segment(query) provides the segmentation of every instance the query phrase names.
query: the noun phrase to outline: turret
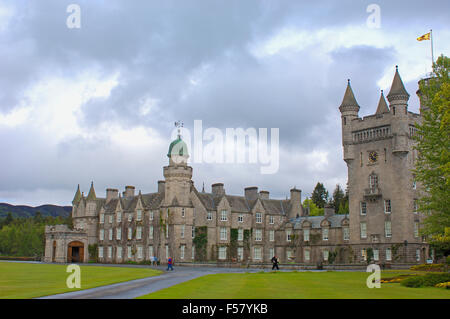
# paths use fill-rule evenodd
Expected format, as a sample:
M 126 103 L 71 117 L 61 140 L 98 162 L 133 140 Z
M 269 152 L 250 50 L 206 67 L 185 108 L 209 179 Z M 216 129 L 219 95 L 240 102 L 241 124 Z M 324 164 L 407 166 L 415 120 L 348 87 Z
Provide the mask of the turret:
M 383 90 L 381 90 L 381 93 L 377 109 L 375 114 L 379 115 L 380 114 L 389 113 L 389 109 L 383 94 Z
M 350 79 L 348 79 L 348 82 L 344 97 L 339 109 L 341 113 L 342 125 L 342 140 L 344 148 L 344 160 L 347 162 L 354 159 L 354 155 L 352 149 L 352 145 L 349 144 L 352 142 L 352 133 L 351 120 L 358 118 L 358 114 L 360 107 L 357 102 L 350 84 Z
M 394 137 L 393 146 L 393 153 L 397 155 L 404 155 L 408 153 L 408 134 L 409 132 L 407 103 L 409 99 L 409 95 L 405 88 L 398 71 L 398 66 L 396 66 L 396 70 L 389 94 L 386 96 L 390 104 L 390 112 L 395 120 L 392 125 L 392 133 Z
M 79 205 L 77 204 L 80 202 L 81 198 L 80 185 L 78 184 L 77 190 L 72 202 L 73 206 Z
M 97 198 L 93 184 L 93 182 L 91 182 L 91 186 L 86 200 L 86 213 L 85 211 L 86 216 L 94 216 L 96 212 L 97 201 L 96 203 Z

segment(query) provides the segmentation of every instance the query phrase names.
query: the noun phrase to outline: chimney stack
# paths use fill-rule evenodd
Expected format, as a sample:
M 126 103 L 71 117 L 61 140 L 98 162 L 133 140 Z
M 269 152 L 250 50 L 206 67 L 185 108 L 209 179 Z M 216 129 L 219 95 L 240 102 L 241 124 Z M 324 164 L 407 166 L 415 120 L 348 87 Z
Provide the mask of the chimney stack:
M 125 197 L 134 197 L 135 195 L 135 187 L 133 186 L 125 186 L 124 198 Z
M 335 210 L 333 206 L 329 204 L 326 204 L 324 207 L 324 214 L 325 218 L 332 216 L 335 214 Z
M 158 193 L 162 193 L 165 192 L 165 181 L 160 180 L 159 182 L 158 180 Z
M 289 214 L 289 218 L 295 218 L 298 216 L 302 216 L 301 194 L 301 190 L 297 189 L 294 186 L 294 188 L 290 190 L 290 200 L 291 208 Z
M 216 184 L 212 184 L 212 194 L 215 196 L 220 196 L 225 194 L 224 185 L 223 183 L 214 183 Z
M 106 202 L 108 202 L 112 199 L 118 198 L 118 189 L 115 189 L 110 188 L 106 189 Z
M 245 189 L 245 198 L 248 200 L 256 200 L 258 197 L 258 187 L 248 187 L 246 188 Z
M 261 191 L 259 192 L 260 196 L 258 196 L 262 199 L 269 199 L 269 192 L 267 191 Z

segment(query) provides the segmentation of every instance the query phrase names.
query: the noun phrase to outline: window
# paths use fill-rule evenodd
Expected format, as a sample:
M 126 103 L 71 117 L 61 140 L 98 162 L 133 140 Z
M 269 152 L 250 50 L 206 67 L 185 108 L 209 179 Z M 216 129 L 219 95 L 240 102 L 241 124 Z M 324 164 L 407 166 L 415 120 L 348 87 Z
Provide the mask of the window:
M 323 253 L 323 259 L 324 261 L 328 261 L 329 253 L 329 251 L 328 250 L 324 250 Z
M 153 257 L 154 255 L 153 247 L 151 244 L 148 248 L 148 255 L 149 257 Z
M 286 259 L 289 261 L 291 261 L 292 257 L 292 252 L 291 250 L 287 250 L 286 253 Z
M 142 226 L 137 226 L 136 231 L 136 239 L 140 240 L 142 237 Z
M 195 238 L 195 226 L 192 226 L 191 237 L 194 238 Z
M 373 249 L 373 257 L 374 261 L 379 261 L 379 250 L 377 249 Z
M 99 233 L 100 240 L 104 240 L 104 229 L 100 229 L 100 235 Z
M 99 258 L 103 258 L 103 247 L 101 246 L 99 246 L 98 251 L 98 256 Z
M 414 236 L 415 238 L 419 237 L 419 222 L 414 222 Z
M 391 248 L 387 248 L 386 251 L 386 261 L 391 261 L 392 257 Z
M 111 213 L 109 216 L 109 223 L 112 224 L 113 222 L 113 216 Z
M 391 201 L 389 200 L 385 200 L 384 203 L 384 211 L 386 214 L 390 214 L 391 212 Z
M 185 237 L 185 225 L 181 225 L 181 228 L 180 237 L 183 238 Z
M 224 227 L 220 227 L 220 240 L 227 240 L 227 228 Z
M 238 247 L 237 252 L 239 262 L 240 261 L 244 260 L 243 259 L 243 247 Z
M 108 238 L 111 242 L 112 241 L 113 235 L 113 229 L 109 229 L 109 231 L 108 236 L 109 234 Z
M 151 211 L 149 213 L 149 220 L 154 220 L 154 213 L 155 212 Z
M 361 238 L 367 238 L 367 226 L 365 222 L 361 222 L 360 225 L 360 232 Z
M 213 218 L 213 212 L 209 211 L 207 213 L 207 220 L 212 220 Z
M 130 214 L 132 213 L 128 214 L 128 222 L 131 222 L 132 220 L 132 214 Z
M 132 257 L 132 250 L 131 246 L 127 246 L 127 255 L 128 259 L 131 259 Z
M 195 246 L 192 246 L 191 251 L 191 257 L 193 261 L 195 258 Z
M 122 218 L 122 214 L 119 210 L 119 212 L 117 212 L 116 218 L 116 222 L 119 223 L 121 222 Z
M 369 177 L 369 187 L 370 189 L 374 189 L 378 187 L 378 176 L 375 174 L 371 174 Z
M 414 199 L 413 204 L 413 210 L 414 214 L 417 214 L 418 210 L 418 203 L 417 199 Z
M 304 229 L 303 232 L 303 238 L 304 236 L 303 240 L 306 242 L 308 242 L 310 239 L 310 230 L 308 229 Z
M 222 210 L 221 213 L 221 221 L 227 221 L 227 212 L 226 210 Z
M 117 240 L 121 240 L 121 228 L 118 227 L 116 230 L 116 238 Z
M 243 223 L 243 214 L 239 214 L 238 217 L 238 222 Z
M 255 241 L 261 241 L 262 239 L 262 230 L 260 229 L 255 229 L 255 233 L 254 231 L 255 237 Z
M 142 219 L 142 212 L 141 210 L 137 210 L 136 216 L 136 220 L 139 221 L 143 220 Z
M 165 228 L 165 237 L 168 238 L 169 238 L 169 227 L 168 223 L 166 223 Z
M 360 202 L 360 214 L 362 215 L 366 215 L 367 210 L 367 206 L 366 202 Z
M 118 259 L 122 259 L 122 247 L 118 246 L 117 249 L 116 254 L 116 258 Z
M 220 248 L 219 246 L 219 254 L 218 258 L 221 260 L 225 260 L 226 258 L 226 247 L 221 246 Z
M 254 260 L 261 260 L 262 258 L 261 251 L 261 247 L 254 247 Z
M 270 230 L 269 233 L 269 241 L 272 241 L 273 243 L 275 235 L 275 231 L 274 230 Z
M 269 224 L 274 224 L 274 216 L 270 215 L 272 216 L 269 216 Z
M 101 213 L 100 216 L 100 223 L 103 224 L 104 222 L 104 213 Z
M 154 234 L 154 230 L 153 225 L 150 225 L 149 228 L 149 239 L 153 239 Z
M 262 213 L 256 213 L 255 215 L 256 219 L 256 223 L 262 223 Z
M 170 257 L 169 254 L 169 247 L 166 243 L 165 248 L 166 258 Z
M 415 181 L 416 177 L 417 176 L 413 175 L 412 184 L 412 188 L 415 189 L 416 189 L 416 179 Z
M 349 240 L 350 234 L 349 227 L 344 227 L 343 230 L 343 239 L 345 240 Z
M 180 258 L 183 259 L 185 258 L 185 245 L 181 245 L 180 250 Z
M 420 249 L 416 249 L 416 261 L 420 261 L 420 256 L 421 258 L 420 253 Z
M 323 228 L 322 231 L 322 238 L 325 242 L 326 241 L 328 240 L 328 236 L 329 230 L 328 228 Z
M 289 243 L 291 240 L 291 230 L 286 230 L 286 239 Z
M 304 252 L 304 260 L 305 262 L 309 262 L 310 260 L 310 250 L 306 249 Z
M 392 235 L 391 221 L 385 221 L 385 236 L 386 238 L 390 238 Z
M 243 241 L 243 230 L 244 229 L 240 228 L 238 230 L 238 241 Z
M 184 219 L 185 215 L 185 208 L 182 208 L 181 213 L 181 217 L 183 217 Z
M 128 240 L 131 240 L 132 238 L 132 227 L 128 227 Z

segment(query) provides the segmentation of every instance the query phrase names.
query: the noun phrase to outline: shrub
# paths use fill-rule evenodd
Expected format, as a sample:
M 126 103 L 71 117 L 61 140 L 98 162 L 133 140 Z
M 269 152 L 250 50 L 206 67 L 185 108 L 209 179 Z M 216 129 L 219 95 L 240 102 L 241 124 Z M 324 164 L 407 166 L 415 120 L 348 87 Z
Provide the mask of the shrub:
M 436 285 L 435 286 L 435 287 L 442 288 L 450 289 L 450 282 L 442 282 L 444 283 L 440 283 Z
M 422 264 L 420 265 L 416 265 L 411 267 L 410 269 L 416 271 L 435 271 L 440 272 L 444 271 L 443 266 L 445 265 L 441 264 Z
M 421 287 L 434 286 L 440 283 L 446 282 L 450 281 L 450 273 L 445 273 L 443 274 L 428 274 L 421 276 L 414 277 L 406 279 L 401 282 L 401 285 L 408 287 L 416 288 Z
M 450 255 L 446 257 L 446 264 L 449 265 L 450 265 Z

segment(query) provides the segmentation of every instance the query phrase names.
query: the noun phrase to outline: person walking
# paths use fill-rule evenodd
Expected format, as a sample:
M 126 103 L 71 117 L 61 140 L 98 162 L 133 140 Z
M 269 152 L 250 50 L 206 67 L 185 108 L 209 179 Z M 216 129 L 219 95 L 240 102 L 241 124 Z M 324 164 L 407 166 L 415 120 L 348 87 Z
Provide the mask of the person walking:
M 277 270 L 279 270 L 278 262 L 279 264 L 277 256 L 274 256 L 271 260 L 273 265 L 272 269 L 273 271 L 276 267 Z
M 171 257 L 169 257 L 168 260 L 168 265 L 167 272 L 169 269 L 173 271 L 173 261 Z

